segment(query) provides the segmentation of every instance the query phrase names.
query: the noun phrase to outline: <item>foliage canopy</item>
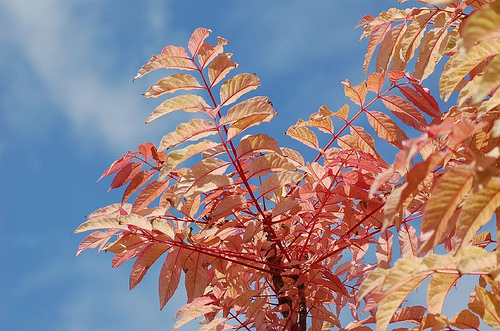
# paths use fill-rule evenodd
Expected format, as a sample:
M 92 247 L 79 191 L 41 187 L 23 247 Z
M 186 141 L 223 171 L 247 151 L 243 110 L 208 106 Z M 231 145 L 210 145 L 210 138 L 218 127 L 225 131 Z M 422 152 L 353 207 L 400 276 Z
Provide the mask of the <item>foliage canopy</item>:
M 335 112 L 325 106 L 289 128 L 285 134 L 317 152 L 316 158 L 306 161 L 299 151 L 279 145 L 275 139 L 263 133 L 249 134 L 247 129 L 272 120 L 276 113 L 269 98 L 261 96 L 243 98 L 261 84 L 256 75 L 245 73 L 229 76 L 238 65 L 224 49 L 229 42 L 220 36 L 214 45 L 206 41 L 212 31 L 202 27 L 195 30 L 185 47 L 167 46 L 140 69 L 135 80 L 157 69 L 174 69 L 181 72 L 164 77 L 145 91 L 145 98 L 168 97 L 147 117 L 146 124 L 179 109 L 193 114 L 192 118 L 164 136 L 158 146 L 147 142 L 115 161 L 100 177 L 114 176 L 110 189 L 126 186 L 121 202 L 95 210 L 75 232 L 92 231 L 81 243 L 76 254 L 93 247 L 114 253 L 113 268 L 135 258 L 130 277 L 130 289 L 136 287 L 153 264 L 163 256 L 159 282 L 160 308 L 173 296 L 184 272 L 187 304 L 178 311 L 175 329 L 203 315 L 201 330 L 317 330 L 338 329 L 347 331 L 386 330 L 389 324 L 403 322 L 414 324 L 397 330 L 479 329 L 480 321 L 500 329 L 500 255 L 492 223 L 499 220 L 500 192 L 499 162 L 500 145 L 500 0 L 421 1 L 421 8 L 390 9 L 376 17 L 367 14 L 360 22 L 368 47 L 363 67 L 367 79 L 356 85 L 342 81 L 346 97 L 356 106 L 345 105 Z M 448 291 L 464 276 L 478 280 L 467 307 L 451 318 L 441 313 Z M 404 299 L 428 278 L 427 307 L 407 305 Z M 426 86 L 425 79 L 438 74 L 441 104 Z M 379 152 L 387 143 L 398 149 L 394 161 L 383 158 Z M 352 321 L 346 324 L 338 318 L 343 308 L 351 311 Z M 321 145 L 318 135 L 328 136 L 328 143 Z M 365 116 L 370 127 L 359 126 Z M 436 71 L 441 60 L 445 68 Z

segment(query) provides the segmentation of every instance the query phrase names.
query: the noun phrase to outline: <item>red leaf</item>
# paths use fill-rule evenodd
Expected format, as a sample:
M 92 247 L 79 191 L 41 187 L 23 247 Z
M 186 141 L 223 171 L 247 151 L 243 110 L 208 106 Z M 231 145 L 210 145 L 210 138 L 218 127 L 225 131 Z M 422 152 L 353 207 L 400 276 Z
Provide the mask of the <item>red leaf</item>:
M 146 160 L 153 156 L 153 149 L 156 150 L 156 149 L 155 145 L 150 142 L 145 143 L 141 144 L 140 144 L 138 148 L 139 151 L 144 158 Z
M 417 107 L 424 112 L 433 117 L 437 117 L 442 116 L 436 101 L 430 95 L 430 94 L 422 89 L 424 94 L 422 95 L 417 91 L 409 87 L 405 86 L 398 86 L 398 88 L 405 97 Z M 428 101 L 432 98 L 433 102 Z M 420 85 L 412 85 L 415 87 Z
M 136 162 L 131 162 L 121 169 L 113 179 L 113 180 L 108 191 L 122 186 L 134 178 L 140 170 L 142 165 L 142 163 Z
M 121 157 L 112 163 L 109 168 L 104 171 L 102 175 L 98 180 L 98 181 L 104 177 L 108 176 L 118 171 L 124 167 L 133 159 L 133 155 L 127 154 Z

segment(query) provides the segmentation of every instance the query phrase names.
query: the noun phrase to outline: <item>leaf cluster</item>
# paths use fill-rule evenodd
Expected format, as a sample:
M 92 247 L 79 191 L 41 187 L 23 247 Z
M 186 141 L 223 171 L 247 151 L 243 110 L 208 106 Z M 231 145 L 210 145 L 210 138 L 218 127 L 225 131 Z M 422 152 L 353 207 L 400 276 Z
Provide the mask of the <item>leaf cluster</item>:
M 391 9 L 375 17 L 368 14 L 359 21 L 369 45 L 363 66 L 367 79 L 356 85 L 343 81 L 344 93 L 350 102 L 334 112 L 325 106 L 290 127 L 285 133 L 316 153 L 315 159 L 306 161 L 298 150 L 280 146 L 274 138 L 261 133 L 243 135 L 247 129 L 269 121 L 277 114 L 269 98 L 261 96 L 243 98 L 261 84 L 256 75 L 247 73 L 229 75 L 238 65 L 225 50 L 228 40 L 219 37 L 216 44 L 207 43 L 211 30 L 196 28 L 185 47 L 167 46 L 139 70 L 136 80 L 157 69 L 172 69 L 181 72 L 167 76 L 148 88 L 144 95 L 149 98 L 168 97 L 147 117 L 146 124 L 175 111 L 192 112 L 192 118 L 164 136 L 158 146 L 147 142 L 115 161 L 101 177 L 114 176 L 110 189 L 126 186 L 121 202 L 95 210 L 75 232 L 93 231 L 81 243 L 76 254 L 93 247 L 114 253 L 113 268 L 135 258 L 130 277 L 130 289 L 137 286 L 154 263 L 165 255 L 159 277 L 160 308 L 172 298 L 184 273 L 187 304 L 178 311 L 175 329 L 202 315 L 202 330 L 246 329 L 267 330 L 372 330 L 386 330 L 389 324 L 403 322 L 415 324 L 398 330 L 479 329 L 480 320 L 493 327 L 500 327 L 500 256 L 490 223 L 499 216 L 500 198 L 499 160 L 500 156 L 500 1 L 422 1 L 421 8 Z M 467 308 L 450 318 L 441 313 L 447 294 L 461 277 L 476 277 L 478 281 Z M 428 278 L 427 307 L 406 305 L 405 298 Z M 425 86 L 425 79 L 436 73 L 440 61 L 445 62 L 438 82 L 442 103 Z M 398 151 L 393 162 L 383 158 L 380 151 L 390 145 Z M 338 318 L 342 309 L 349 309 L 354 321 L 346 325 Z

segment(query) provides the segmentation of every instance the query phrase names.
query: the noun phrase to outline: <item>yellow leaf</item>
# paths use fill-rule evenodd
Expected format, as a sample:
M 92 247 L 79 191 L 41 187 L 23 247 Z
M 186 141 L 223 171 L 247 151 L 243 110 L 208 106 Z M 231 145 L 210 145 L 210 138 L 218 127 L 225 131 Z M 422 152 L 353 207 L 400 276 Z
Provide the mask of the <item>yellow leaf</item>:
M 462 34 L 463 43 L 462 44 L 465 48 L 467 50 L 474 46 L 477 42 L 488 38 L 496 33 L 500 30 L 500 1 L 492 1 L 492 2 L 473 12 L 467 19 L 464 24 Z
M 449 170 L 442 176 L 432 190 L 431 195 L 427 203 L 422 220 L 421 229 L 422 236 L 426 238 L 418 251 L 421 252 L 433 248 L 445 237 L 448 224 L 457 207 L 468 193 L 472 185 L 473 177 L 473 173 L 471 169 L 464 167 L 457 167 Z
M 198 143 L 191 145 L 184 148 L 173 151 L 168 154 L 166 160 L 162 166 L 159 177 L 159 179 L 164 179 L 178 165 L 191 157 L 200 153 L 210 148 L 212 148 L 218 145 L 218 143 L 209 140 L 205 140 Z
M 418 276 L 414 278 L 406 279 L 405 283 L 396 290 L 383 299 L 378 306 L 376 314 L 376 331 L 383 331 L 387 330 L 388 325 L 394 314 L 396 310 L 403 302 L 412 290 L 413 291 L 427 276 L 425 275 L 423 276 Z
M 391 293 L 396 290 L 407 282 L 411 280 L 411 276 L 417 271 L 422 264 L 423 260 L 416 257 L 411 257 L 407 258 L 401 258 L 396 261 L 392 269 L 389 269 L 389 271 L 385 278 L 385 280 L 381 289 L 382 292 L 387 294 Z
M 473 193 L 466 199 L 465 204 L 457 222 L 455 249 L 458 250 L 469 243 L 480 228 L 491 220 L 496 208 L 500 206 L 500 178 L 494 177 L 487 183 L 485 187 L 478 191 Z
M 403 147 L 401 143 L 409 138 L 406 135 L 391 118 L 387 115 L 381 112 L 375 111 L 366 111 L 368 121 L 378 136 L 401 150 Z
M 315 133 L 311 130 L 305 127 L 290 126 L 288 129 L 285 133 L 285 134 L 298 141 L 309 147 L 313 148 L 317 150 L 319 149 L 319 144 L 318 139 Z
M 468 246 L 459 251 L 457 255 L 460 258 L 458 263 L 457 268 L 462 274 L 466 274 L 477 270 L 482 271 L 496 266 L 496 256 L 495 252 L 488 252 L 484 249 L 476 246 Z
M 163 137 L 158 147 L 158 151 L 161 151 L 172 148 L 187 141 L 191 141 L 198 140 L 205 137 L 213 135 L 217 133 L 217 128 L 213 122 L 213 121 L 201 119 L 193 119 L 188 122 L 179 124 L 177 128 Z
M 182 318 L 177 321 L 172 330 L 173 331 L 178 330 L 182 326 L 190 321 L 191 321 L 200 316 L 216 311 L 218 307 L 216 305 L 210 304 L 214 300 L 207 297 L 200 297 L 185 305 L 178 311 L 176 315 L 176 319 L 182 316 Z
M 499 298 L 485 289 L 479 286 L 475 286 L 475 291 L 476 296 L 472 298 L 471 302 L 469 304 L 469 309 L 470 309 L 481 317 L 485 323 L 492 327 L 496 328 L 500 328 L 500 302 Z
M 174 97 L 165 101 L 158 106 L 149 116 L 146 121 L 146 124 L 151 122 L 159 117 L 177 110 L 182 110 L 186 112 L 195 112 L 203 110 L 203 107 L 208 107 L 208 105 L 203 98 L 197 95 L 191 94 L 187 94 Z
M 219 56 L 209 65 L 208 74 L 209 80 L 211 85 L 209 86 L 214 86 L 219 83 L 223 79 L 224 79 L 229 72 L 233 69 L 238 67 L 238 64 L 232 61 L 231 58 L 233 54 L 231 53 L 226 53 Z
M 186 51 L 183 47 L 172 46 L 168 46 L 163 49 L 161 53 L 157 55 L 155 55 L 144 65 L 141 68 L 134 78 L 134 80 L 142 77 L 148 73 L 155 70 L 162 68 L 170 69 L 193 70 L 197 69 L 195 63 L 191 60 Z
M 492 56 L 498 55 L 500 52 L 500 38 L 497 39 L 485 40 L 474 46 L 473 45 L 467 53 L 459 52 L 452 56 L 445 66 L 440 81 L 440 89 L 441 95 L 446 102 L 457 86 L 465 77 L 469 72 L 486 59 Z
M 95 220 L 91 219 L 81 224 L 74 232 L 75 233 L 98 229 L 107 229 L 111 228 L 122 229 L 128 229 L 127 225 L 134 225 L 147 230 L 152 230 L 151 223 L 144 217 L 133 214 L 128 215 L 120 216 L 115 218 L 99 219 Z
M 111 228 L 122 229 L 127 229 L 127 226 L 121 224 L 118 218 L 109 218 L 105 219 L 89 220 L 81 224 L 80 225 L 75 231 L 74 229 L 74 233 L 78 233 L 97 229 L 107 229 Z
M 386 269 L 378 268 L 373 271 L 368 274 L 368 275 L 363 281 L 361 285 L 357 294 L 357 299 L 360 301 L 368 294 L 374 289 L 382 285 L 386 277 L 389 272 L 390 271 Z
M 166 93 L 173 93 L 180 90 L 203 89 L 203 88 L 194 76 L 187 74 L 175 74 L 162 79 L 154 85 L 149 87 L 143 95 L 146 97 L 151 97 L 155 98 L 160 96 Z
M 434 314 L 441 314 L 443 305 L 446 297 L 451 288 L 455 285 L 456 281 L 460 278 L 460 274 L 453 274 L 435 273 L 431 278 L 428 289 L 427 294 L 427 301 L 428 305 L 429 313 Z
M 159 231 L 167 236 L 172 239 L 175 239 L 175 231 L 173 227 L 168 221 L 161 219 L 153 219 L 152 224 L 153 229 Z
M 257 76 L 246 73 L 242 73 L 235 76 L 231 78 L 222 84 L 220 91 L 220 98 L 221 106 L 228 105 L 236 101 L 240 96 L 253 90 L 260 86 L 260 82 Z

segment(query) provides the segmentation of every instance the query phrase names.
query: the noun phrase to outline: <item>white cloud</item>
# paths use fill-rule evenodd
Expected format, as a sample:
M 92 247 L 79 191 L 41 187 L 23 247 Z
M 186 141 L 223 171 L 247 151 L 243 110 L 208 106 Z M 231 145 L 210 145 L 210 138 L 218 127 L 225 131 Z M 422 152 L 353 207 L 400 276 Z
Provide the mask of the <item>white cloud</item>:
M 19 98 L 29 97 L 29 89 L 40 87 L 29 83 L 39 80 L 55 107 L 64 113 L 70 121 L 71 127 L 80 139 L 84 148 L 91 148 L 92 143 L 98 142 L 121 151 L 130 148 L 146 136 L 149 129 L 143 124 L 146 116 L 156 103 L 145 102 L 140 95 L 143 87 L 130 84 L 133 73 L 128 67 L 122 69 L 130 71 L 130 78 L 112 78 L 106 68 L 117 68 L 116 50 L 107 44 L 117 42 L 114 38 L 123 38 L 115 31 L 111 31 L 110 23 L 98 15 L 111 3 L 101 2 L 72 1 L 58 0 L 35 1 L 25 0 L 8 0 L 2 4 L 3 13 L 9 20 L 9 34 L 4 33 L 0 36 L 1 40 L 14 44 L 20 50 L 34 72 L 35 77 L 24 77 L 15 81 L 19 84 L 12 88 Z M 164 1 L 151 1 L 145 12 L 146 17 L 142 17 L 150 34 L 166 34 L 168 22 L 168 12 Z M 18 109 L 8 109 L 12 125 L 39 126 L 35 116 L 29 116 Z M 46 112 L 47 108 L 32 111 Z M 153 135 L 153 139 L 157 139 L 157 135 Z

